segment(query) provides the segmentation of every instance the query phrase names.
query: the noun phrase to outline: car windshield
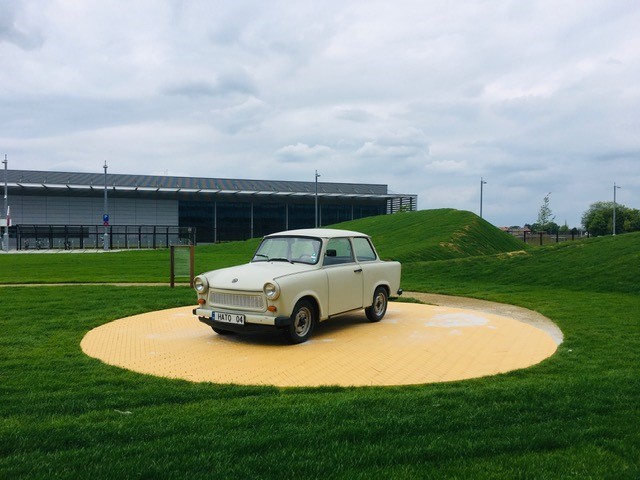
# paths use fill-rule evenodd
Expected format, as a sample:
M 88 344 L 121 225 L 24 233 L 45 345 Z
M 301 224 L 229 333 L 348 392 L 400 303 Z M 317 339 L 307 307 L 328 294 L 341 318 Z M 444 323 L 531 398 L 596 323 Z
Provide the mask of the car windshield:
M 318 261 L 321 244 L 320 239 L 305 237 L 270 237 L 263 240 L 251 262 L 280 261 L 293 263 L 316 264 Z

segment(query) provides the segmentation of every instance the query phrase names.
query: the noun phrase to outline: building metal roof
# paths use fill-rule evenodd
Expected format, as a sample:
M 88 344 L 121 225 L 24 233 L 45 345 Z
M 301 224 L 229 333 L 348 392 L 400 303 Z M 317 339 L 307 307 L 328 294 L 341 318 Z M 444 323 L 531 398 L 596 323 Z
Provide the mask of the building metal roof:
M 107 173 L 107 186 L 109 191 L 134 192 L 190 193 L 269 196 L 315 196 L 316 182 L 211 178 L 116 174 Z M 45 191 L 50 190 L 86 190 L 104 191 L 105 173 L 57 172 L 49 171 L 13 170 L 8 169 L 7 174 L 7 182 L 9 187 L 20 189 Z M 415 195 L 399 194 L 389 194 L 387 185 L 373 184 L 317 182 L 318 196 L 327 197 L 348 197 L 391 199 Z

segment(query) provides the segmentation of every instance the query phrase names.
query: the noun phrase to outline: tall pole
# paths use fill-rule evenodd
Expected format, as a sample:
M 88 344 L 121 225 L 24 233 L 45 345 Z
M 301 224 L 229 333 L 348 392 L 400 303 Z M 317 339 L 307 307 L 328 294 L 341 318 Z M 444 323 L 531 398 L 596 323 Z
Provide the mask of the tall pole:
M 108 230 L 109 220 L 107 198 L 107 170 L 108 166 L 105 160 L 104 169 L 104 209 L 103 220 L 104 228 L 103 247 L 105 251 L 109 250 L 109 241 Z
M 613 224 L 612 228 L 614 237 L 616 234 L 616 190 L 621 188 L 619 185 L 618 187 L 614 181 L 613 194 Z
M 315 227 L 318 228 L 318 178 L 322 175 L 318 174 L 317 169 L 315 172 Z
M 480 188 L 480 218 L 484 217 L 483 216 L 483 185 L 488 183 L 481 177 Z
M 8 176 L 7 167 L 8 163 L 7 156 L 5 153 L 5 157 L 3 161 L 4 167 L 4 206 L 3 215 L 5 219 L 5 228 L 3 238 L 3 247 L 5 251 L 9 251 L 9 240 L 8 227 L 9 229 L 8 220 Z

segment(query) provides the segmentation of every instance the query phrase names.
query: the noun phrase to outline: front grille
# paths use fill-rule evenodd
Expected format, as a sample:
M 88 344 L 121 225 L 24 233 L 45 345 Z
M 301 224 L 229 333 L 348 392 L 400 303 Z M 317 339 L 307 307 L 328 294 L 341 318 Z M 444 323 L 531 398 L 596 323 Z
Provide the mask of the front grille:
M 229 308 L 236 308 L 245 310 L 262 311 L 264 310 L 264 300 L 261 295 L 239 294 L 216 292 L 215 291 L 210 293 L 209 301 L 211 305 Z

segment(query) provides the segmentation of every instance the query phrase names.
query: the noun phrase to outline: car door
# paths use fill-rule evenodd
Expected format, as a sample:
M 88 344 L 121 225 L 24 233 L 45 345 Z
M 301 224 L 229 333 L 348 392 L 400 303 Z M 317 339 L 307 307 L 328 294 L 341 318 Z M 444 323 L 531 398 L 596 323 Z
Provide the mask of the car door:
M 323 266 L 328 280 L 328 314 L 333 315 L 363 307 L 363 280 L 362 269 L 356 261 L 351 243 L 348 238 L 336 238 L 328 240 Z
M 354 237 L 352 240 L 356 260 L 362 269 L 363 281 L 363 289 L 364 295 L 363 299 L 364 307 L 368 307 L 372 303 L 374 291 L 381 278 L 384 278 L 382 265 L 378 258 L 376 253 L 369 239 L 364 237 Z

